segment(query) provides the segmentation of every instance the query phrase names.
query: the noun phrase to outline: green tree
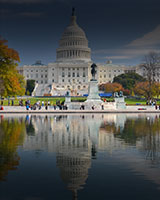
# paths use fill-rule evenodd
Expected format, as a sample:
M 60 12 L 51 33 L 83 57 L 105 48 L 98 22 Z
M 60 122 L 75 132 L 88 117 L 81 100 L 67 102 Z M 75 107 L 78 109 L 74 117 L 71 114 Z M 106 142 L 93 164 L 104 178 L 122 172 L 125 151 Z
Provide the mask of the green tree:
M 128 89 L 128 90 L 132 91 L 132 90 L 134 87 L 136 83 L 140 82 L 144 82 L 145 80 L 143 77 L 136 73 L 125 73 L 127 74 L 122 74 L 118 76 L 114 77 L 113 82 L 114 84 L 115 82 L 120 84 L 122 85 L 124 89 Z
M 27 80 L 26 87 L 26 93 L 27 95 L 29 91 L 29 95 L 31 95 L 35 87 L 35 80 Z
M 24 77 L 18 73 L 17 66 L 19 65 L 16 63 L 20 62 L 20 58 L 19 57 L 18 52 L 13 49 L 8 47 L 7 42 L 7 40 L 5 40 L 0 37 L 0 79 L 3 83 L 3 90 L 1 90 L 1 95 L 7 97 L 5 96 L 10 96 L 23 95 L 25 91 L 25 84 Z

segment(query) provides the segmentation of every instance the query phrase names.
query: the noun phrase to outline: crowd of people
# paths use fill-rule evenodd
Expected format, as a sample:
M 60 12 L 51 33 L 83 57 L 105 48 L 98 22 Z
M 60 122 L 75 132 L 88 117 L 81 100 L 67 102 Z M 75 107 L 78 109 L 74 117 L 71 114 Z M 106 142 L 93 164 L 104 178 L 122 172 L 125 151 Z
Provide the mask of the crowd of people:
M 51 108 L 55 110 L 68 110 L 68 108 L 64 101 L 56 100 L 56 102 L 55 103 L 51 102 L 48 99 L 47 101 L 41 100 L 42 101 L 38 100 L 36 103 L 32 104 L 31 105 L 30 99 L 25 100 L 21 99 L 19 101 L 19 106 L 25 106 L 26 108 L 26 110 L 41 110 L 42 108 L 46 110 L 49 110 L 47 109 Z M 146 105 L 151 106 L 155 108 L 155 110 L 160 110 L 160 105 L 157 105 L 157 101 L 155 100 L 150 100 L 146 102 Z M 1 99 L 0 108 L 0 110 L 4 110 L 4 101 L 5 100 Z M 8 106 L 14 106 L 14 102 L 15 103 L 13 99 L 8 100 Z M 105 99 L 103 99 L 103 103 L 101 105 L 101 110 L 104 110 L 104 106 L 108 101 Z M 86 108 L 84 103 L 81 103 L 79 109 L 81 110 L 85 110 Z M 93 104 L 91 107 L 92 110 L 96 110 L 100 108 L 98 108 Z M 137 103 L 136 105 L 142 105 Z M 6 101 L 5 104 L 6 106 Z
M 50 101 L 38 101 L 32 105 L 31 106 L 30 100 L 26 100 L 28 101 L 25 101 L 26 110 L 42 110 L 40 109 L 45 108 L 46 111 L 47 109 L 48 111 L 49 107 L 53 107 L 55 111 L 56 110 L 67 110 L 67 106 L 63 104 L 65 103 L 62 102 L 61 104 L 60 101 L 57 101 L 56 104 L 51 105 Z

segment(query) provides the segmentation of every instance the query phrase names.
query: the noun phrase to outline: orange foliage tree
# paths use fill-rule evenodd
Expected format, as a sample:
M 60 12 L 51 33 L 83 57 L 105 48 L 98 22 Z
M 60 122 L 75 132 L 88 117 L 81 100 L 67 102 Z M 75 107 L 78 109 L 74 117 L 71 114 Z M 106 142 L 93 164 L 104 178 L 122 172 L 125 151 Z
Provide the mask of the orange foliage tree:
M 136 84 L 134 90 L 135 94 L 138 95 L 143 96 L 148 99 L 150 99 L 152 97 L 156 96 L 158 98 L 160 94 L 160 84 L 159 82 L 155 82 L 151 85 L 153 86 L 150 86 L 149 82 L 140 82 Z
M 134 92 L 136 95 L 143 96 L 148 99 L 150 98 L 150 87 L 149 82 L 140 82 L 136 84 L 134 90 Z
M 25 86 L 24 77 L 18 73 L 17 68 L 18 64 L 16 63 L 20 62 L 20 60 L 18 52 L 13 49 L 8 47 L 7 42 L 7 40 L 5 40 L 0 37 L 0 79 L 3 83 L 4 90 L 0 90 L 1 91 L 0 95 L 5 97 L 8 96 L 24 95 L 25 90 Z
M 114 82 L 116 83 L 106 83 L 99 86 L 99 89 L 104 91 L 105 92 L 117 92 L 125 90 L 124 89 L 121 84 Z

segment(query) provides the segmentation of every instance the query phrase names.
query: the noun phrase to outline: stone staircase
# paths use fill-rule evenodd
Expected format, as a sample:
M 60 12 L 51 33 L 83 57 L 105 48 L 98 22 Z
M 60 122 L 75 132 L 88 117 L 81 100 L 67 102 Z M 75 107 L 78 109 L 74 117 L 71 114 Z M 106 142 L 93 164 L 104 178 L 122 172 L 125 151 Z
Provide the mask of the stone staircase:
M 34 91 L 32 92 L 32 96 L 44 96 L 45 94 L 49 94 L 53 95 L 52 92 L 53 88 L 52 90 L 52 85 L 50 84 L 36 84 Z

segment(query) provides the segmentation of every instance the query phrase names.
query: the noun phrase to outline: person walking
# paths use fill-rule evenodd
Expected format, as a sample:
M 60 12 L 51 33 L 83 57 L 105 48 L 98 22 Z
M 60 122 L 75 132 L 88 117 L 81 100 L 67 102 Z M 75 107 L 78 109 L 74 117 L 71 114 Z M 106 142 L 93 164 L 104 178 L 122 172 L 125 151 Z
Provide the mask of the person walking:
M 104 109 L 104 104 L 102 102 L 101 107 L 103 111 Z
M 46 101 L 45 105 L 45 109 L 48 110 L 48 102 Z

